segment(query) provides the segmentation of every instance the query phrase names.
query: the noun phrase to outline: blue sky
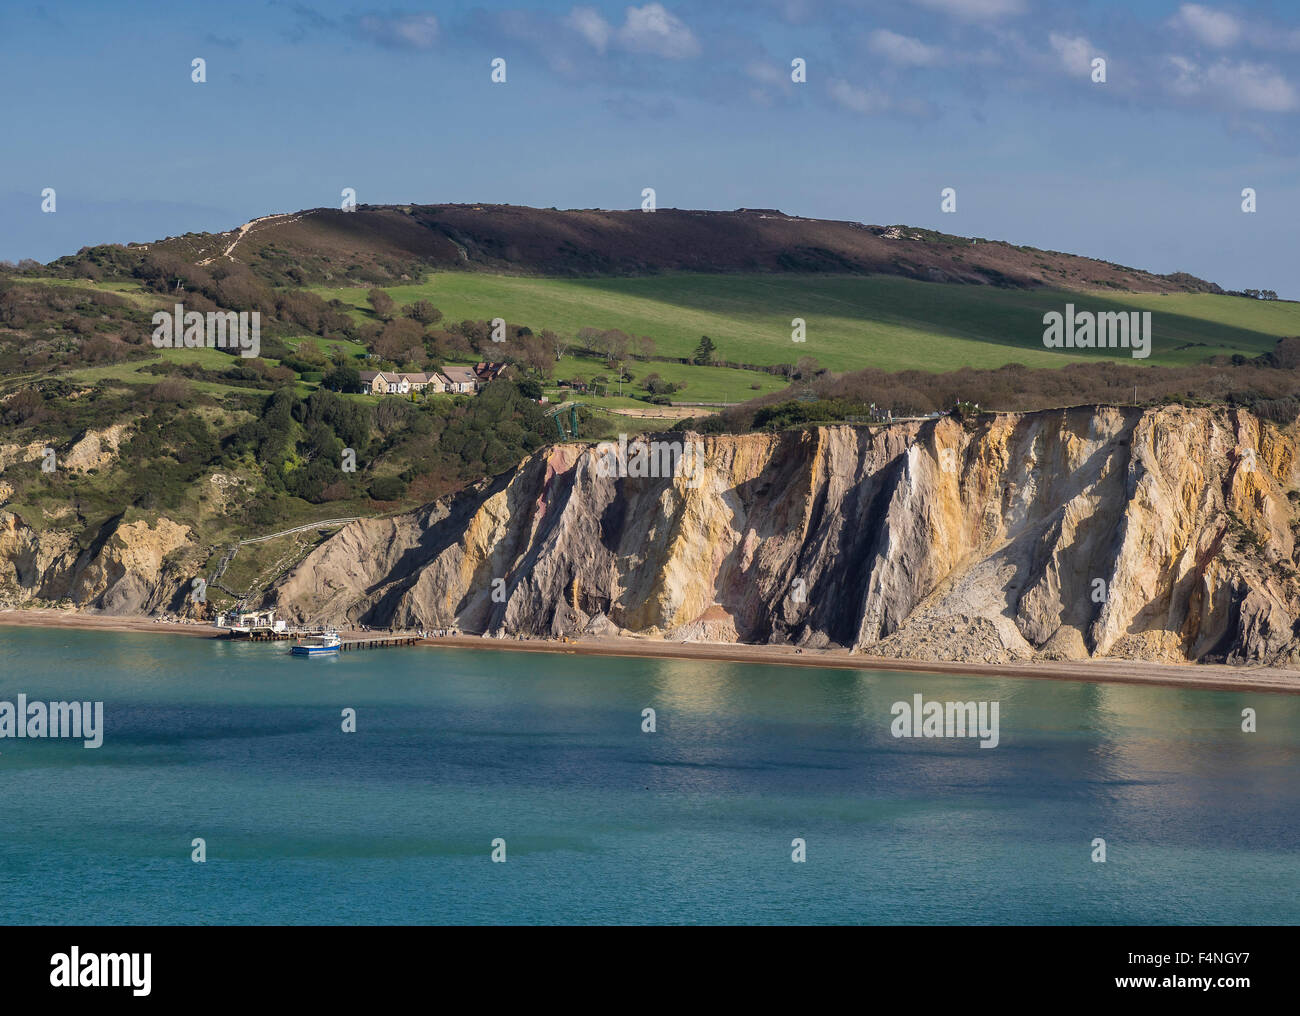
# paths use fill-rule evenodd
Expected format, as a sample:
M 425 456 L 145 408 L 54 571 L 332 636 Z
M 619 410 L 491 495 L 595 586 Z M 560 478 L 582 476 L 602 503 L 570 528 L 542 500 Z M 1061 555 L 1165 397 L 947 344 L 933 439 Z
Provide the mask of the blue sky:
M 146 241 L 190 231 L 226 230 L 261 214 L 340 204 L 342 187 L 354 187 L 360 202 L 497 202 L 560 207 L 637 208 L 643 187 L 655 187 L 660 207 L 776 207 L 793 214 L 878 223 L 904 223 L 1094 256 L 1156 271 L 1189 271 L 1233 288 L 1266 288 L 1300 299 L 1295 236 L 1300 213 L 1300 11 L 1295 3 L 1045 2 L 1038 0 L 710 0 L 706 3 L 502 2 L 375 4 L 228 2 L 6 4 L 0 12 L 0 86 L 9 99 L 0 159 L 0 258 L 48 260 L 98 242 Z M 957 189 L 957 212 L 940 212 L 940 190 Z M 506 83 L 491 82 L 491 60 L 506 59 Z M 40 212 L 42 189 L 55 188 L 57 211 Z M 1257 213 L 1240 210 L 1245 186 L 1257 192 Z M 806 83 L 790 81 L 794 58 L 806 60 Z M 194 58 L 206 60 L 206 83 L 190 80 Z M 1095 57 L 1106 60 L 1106 82 L 1092 81 Z

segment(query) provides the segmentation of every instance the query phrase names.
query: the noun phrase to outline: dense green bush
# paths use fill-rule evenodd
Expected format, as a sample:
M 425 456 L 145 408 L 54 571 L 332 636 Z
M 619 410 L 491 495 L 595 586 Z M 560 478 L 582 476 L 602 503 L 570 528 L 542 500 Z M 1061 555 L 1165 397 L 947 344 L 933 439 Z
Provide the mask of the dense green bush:
M 369 492 L 372 499 L 379 501 L 397 501 L 403 498 L 407 491 L 407 484 L 397 476 L 386 476 L 378 478 L 371 482 Z

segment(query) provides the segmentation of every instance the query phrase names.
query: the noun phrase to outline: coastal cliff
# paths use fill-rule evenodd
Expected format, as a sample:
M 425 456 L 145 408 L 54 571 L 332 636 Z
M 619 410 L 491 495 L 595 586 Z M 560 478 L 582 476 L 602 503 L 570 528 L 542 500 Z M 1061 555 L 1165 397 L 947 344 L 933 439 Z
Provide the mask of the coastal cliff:
M 501 635 L 634 632 L 672 639 L 837 646 L 898 658 L 987 662 L 1098 657 L 1284 665 L 1299 660 L 1300 574 L 1296 569 L 1297 489 L 1300 485 L 1296 429 L 1267 426 L 1244 411 L 1171 406 L 1154 409 L 1101 407 L 903 423 L 877 428 L 839 426 L 744 436 L 662 435 L 657 439 L 699 443 L 704 466 L 695 478 L 605 476 L 592 446 L 565 443 L 540 452 L 509 473 L 409 514 L 352 523 L 318 547 L 271 588 L 266 602 L 293 619 L 383 626 L 447 628 Z
M 497 635 L 639 634 L 671 640 L 842 647 L 899 659 L 991 663 L 1107 657 L 1150 661 L 1290 665 L 1300 662 L 1300 591 L 1296 539 L 1300 518 L 1300 427 L 1262 423 L 1246 411 L 1172 406 L 1152 409 L 1103 407 L 904 422 L 874 428 L 841 426 L 738 436 L 658 435 L 655 440 L 699 448 L 698 468 L 688 476 L 607 476 L 597 447 L 575 443 L 552 445 L 505 474 L 412 512 L 350 523 L 300 558 L 290 553 L 263 601 L 291 619 L 354 625 L 442 628 Z M 206 613 L 187 598 L 192 578 L 210 571 L 214 553 L 190 523 L 161 516 L 110 519 L 90 536 L 65 529 L 54 515 L 33 526 L 0 504 L 0 603 L 16 607 L 52 605 L 111 615 Z M 115 435 L 97 436 L 86 461 L 112 451 Z M 39 450 L 5 447 L 6 457 L 27 460 Z
M 186 551 L 195 552 L 190 528 L 163 518 L 125 522 L 120 518 L 107 521 L 89 547 L 80 547 L 73 533 L 55 526 L 38 532 L 15 513 L 0 508 L 0 603 L 19 607 L 57 603 L 105 614 L 141 615 L 184 606 L 191 573 L 181 565 Z

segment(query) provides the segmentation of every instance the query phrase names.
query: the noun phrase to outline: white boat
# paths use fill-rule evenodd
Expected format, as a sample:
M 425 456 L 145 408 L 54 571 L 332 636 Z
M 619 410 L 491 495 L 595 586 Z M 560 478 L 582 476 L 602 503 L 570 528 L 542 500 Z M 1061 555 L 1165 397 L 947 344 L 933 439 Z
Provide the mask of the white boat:
M 334 654 L 338 652 L 341 640 L 337 632 L 329 631 L 321 635 L 299 640 L 299 642 L 291 648 L 291 655 L 308 656 L 313 656 Z

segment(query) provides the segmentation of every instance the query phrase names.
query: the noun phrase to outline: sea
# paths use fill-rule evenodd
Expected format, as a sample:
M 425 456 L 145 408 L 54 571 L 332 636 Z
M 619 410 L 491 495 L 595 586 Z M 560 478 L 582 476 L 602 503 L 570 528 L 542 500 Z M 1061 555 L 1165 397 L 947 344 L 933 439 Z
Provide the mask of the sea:
M 1097 683 L 429 647 L 396 648 L 310 659 L 289 656 L 286 643 L 244 643 L 165 634 L 0 627 L 0 702 L 102 702 L 102 745 L 66 738 L 0 736 L 0 924 L 458 924 L 772 924 L 929 925 L 1300 924 L 1300 696 Z M 943 736 L 918 736 L 899 708 L 921 702 L 997 704 L 997 745 L 938 726 Z

